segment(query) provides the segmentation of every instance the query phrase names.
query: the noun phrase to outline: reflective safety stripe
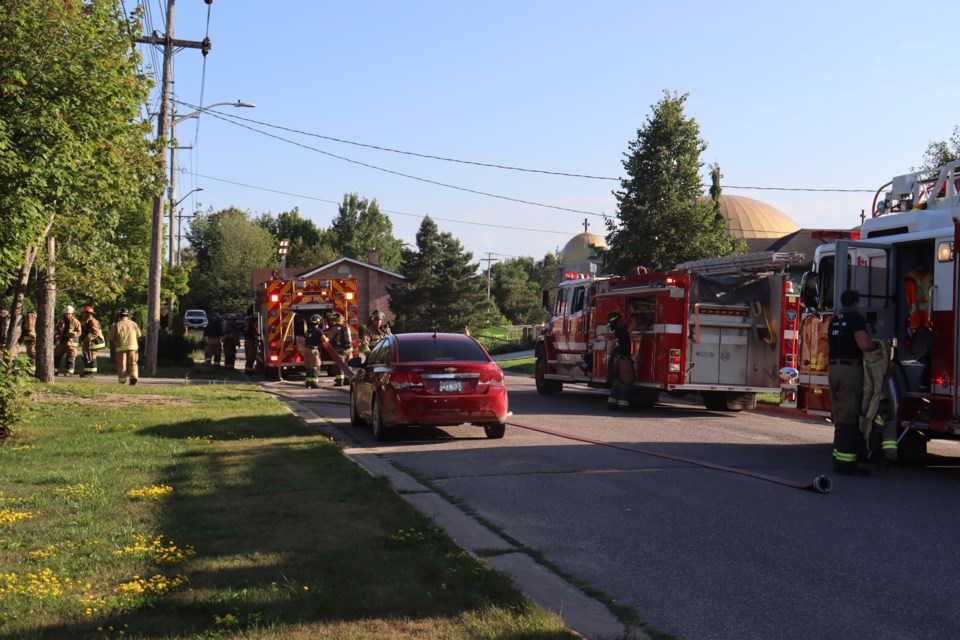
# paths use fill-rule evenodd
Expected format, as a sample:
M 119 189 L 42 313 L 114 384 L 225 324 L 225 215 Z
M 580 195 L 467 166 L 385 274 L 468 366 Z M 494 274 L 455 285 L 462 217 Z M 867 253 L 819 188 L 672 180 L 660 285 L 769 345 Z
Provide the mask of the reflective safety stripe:
M 887 450 L 891 450 L 889 449 L 896 450 L 897 448 L 897 440 L 883 440 L 882 443 L 882 449 Z
M 857 462 L 857 453 L 844 453 L 834 449 L 833 452 L 833 457 L 837 460 L 843 462 Z
M 622 406 L 626 407 L 629 406 L 629 401 L 620 399 L 622 400 L 620 400 L 617 401 L 618 406 Z
M 877 425 L 883 427 L 886 423 L 883 417 L 879 414 L 878 413 L 875 417 L 873 422 Z
M 618 400 L 611 396 L 608 396 L 607 400 L 608 404 L 617 404 Z

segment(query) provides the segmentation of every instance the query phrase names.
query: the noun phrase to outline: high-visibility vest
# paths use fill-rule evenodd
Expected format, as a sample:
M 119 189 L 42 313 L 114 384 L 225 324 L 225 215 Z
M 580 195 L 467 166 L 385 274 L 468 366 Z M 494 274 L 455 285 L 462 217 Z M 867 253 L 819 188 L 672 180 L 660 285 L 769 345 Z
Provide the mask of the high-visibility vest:
M 913 269 L 904 276 L 904 284 L 909 315 L 908 326 L 912 331 L 920 328 L 926 328 L 930 326 L 930 294 L 933 284 L 932 274 Z

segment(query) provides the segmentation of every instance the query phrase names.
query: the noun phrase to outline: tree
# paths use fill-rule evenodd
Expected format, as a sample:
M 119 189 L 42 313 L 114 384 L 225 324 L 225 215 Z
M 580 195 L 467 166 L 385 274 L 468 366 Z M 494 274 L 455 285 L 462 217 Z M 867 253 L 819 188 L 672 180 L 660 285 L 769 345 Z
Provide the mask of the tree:
M 275 218 L 267 213 L 257 218 L 256 222 L 270 233 L 277 242 L 285 239 L 289 241 L 287 264 L 292 266 L 313 267 L 335 260 L 338 256 L 336 249 L 331 245 L 331 233 L 319 228 L 314 222 L 301 216 L 297 207 L 290 211 L 281 213 Z
M 396 315 L 397 331 L 433 331 L 459 332 L 469 326 L 486 326 L 499 320 L 499 314 L 491 300 L 487 299 L 485 278 L 478 273 L 478 263 L 471 263 L 472 254 L 464 251 L 461 244 L 448 232 L 440 233 L 436 223 L 426 215 L 417 233 L 417 251 L 404 249 L 401 273 L 407 278 L 407 282 L 388 287 L 391 309 Z
M 376 200 L 361 199 L 357 193 L 344 195 L 343 203 L 338 208 L 339 213 L 329 228 L 331 245 L 343 257 L 347 257 L 367 263 L 370 250 L 378 250 L 378 266 L 391 271 L 399 271 L 402 260 L 401 253 L 403 242 L 393 236 L 393 226 L 389 218 L 381 213 Z
M 140 115 L 151 85 L 149 78 L 139 73 L 140 54 L 131 46 L 130 33 L 140 29 L 116 11 L 116 3 L 100 0 L 22 0 L 0 3 L 0 220 L 0 273 L 30 274 L 35 259 L 43 263 L 51 257 L 43 248 L 46 235 L 61 236 L 62 260 L 56 275 L 67 287 L 82 283 L 71 295 L 88 299 L 111 295 L 120 288 L 111 278 L 116 271 L 116 256 L 100 249 L 118 245 L 116 238 L 161 177 L 147 137 L 149 125 Z M 18 276 L 13 318 L 18 319 L 26 279 Z M 79 241 L 93 255 L 73 255 Z M 137 254 L 130 246 L 125 259 Z M 40 333 L 40 343 L 51 338 Z M 87 279 L 76 277 L 81 270 Z
M 740 244 L 727 233 L 725 220 L 714 203 L 697 199 L 702 195 L 700 171 L 703 166 L 699 155 L 707 148 L 700 136 L 698 122 L 685 117 L 683 106 L 688 94 L 680 96 L 664 91 L 664 98 L 652 107 L 653 111 L 644 128 L 638 130 L 636 140 L 630 142 L 622 164 L 628 177 L 621 179 L 621 190 L 613 192 L 618 202 L 617 220 L 607 221 L 606 270 L 616 273 L 627 273 L 640 264 L 655 269 L 672 268 L 678 263 L 690 260 L 730 255 L 740 250 Z
M 543 288 L 552 288 L 556 284 L 557 260 L 555 254 L 547 254 L 543 260 L 537 261 L 530 257 L 515 258 L 493 265 L 491 293 L 499 309 L 511 324 L 533 324 L 542 322 L 544 314 L 541 305 Z
M 189 237 L 194 253 L 196 265 L 190 276 L 189 306 L 222 312 L 246 309 L 249 303 L 252 272 L 254 268 L 269 267 L 278 264 L 274 240 L 264 228 L 251 220 L 248 213 L 234 208 L 229 208 L 192 220 Z
M 924 156 L 924 163 L 921 170 L 929 170 L 960 159 L 960 125 L 954 127 L 952 135 L 948 140 L 934 141 L 929 143 Z

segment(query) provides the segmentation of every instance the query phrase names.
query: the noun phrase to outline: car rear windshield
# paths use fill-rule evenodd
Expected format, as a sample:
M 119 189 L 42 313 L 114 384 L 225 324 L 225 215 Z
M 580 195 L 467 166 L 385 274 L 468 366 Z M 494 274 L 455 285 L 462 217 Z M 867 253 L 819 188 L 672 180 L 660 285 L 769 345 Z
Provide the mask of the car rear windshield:
M 424 339 L 420 340 L 414 340 L 398 341 L 398 356 L 400 362 L 447 361 L 488 362 L 488 358 L 482 348 L 476 343 L 471 340 L 445 340 Z

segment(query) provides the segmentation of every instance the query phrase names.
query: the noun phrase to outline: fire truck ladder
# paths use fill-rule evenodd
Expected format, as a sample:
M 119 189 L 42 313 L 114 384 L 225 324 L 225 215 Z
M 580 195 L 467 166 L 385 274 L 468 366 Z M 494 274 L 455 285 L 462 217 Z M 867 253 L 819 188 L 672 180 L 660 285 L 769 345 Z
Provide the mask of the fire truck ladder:
M 805 254 L 798 252 L 785 252 L 765 251 L 733 256 L 706 259 L 686 262 L 677 265 L 677 269 L 708 275 L 729 275 L 749 273 L 783 273 L 790 267 L 802 264 L 806 261 Z

